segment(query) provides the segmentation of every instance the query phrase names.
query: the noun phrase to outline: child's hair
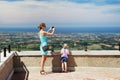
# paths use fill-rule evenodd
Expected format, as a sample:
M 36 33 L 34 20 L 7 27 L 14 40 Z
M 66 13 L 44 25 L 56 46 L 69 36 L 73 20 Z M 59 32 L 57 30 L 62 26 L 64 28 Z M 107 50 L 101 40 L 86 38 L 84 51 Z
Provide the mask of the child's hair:
M 64 43 L 63 48 L 67 48 L 68 46 L 69 45 L 65 44 Z

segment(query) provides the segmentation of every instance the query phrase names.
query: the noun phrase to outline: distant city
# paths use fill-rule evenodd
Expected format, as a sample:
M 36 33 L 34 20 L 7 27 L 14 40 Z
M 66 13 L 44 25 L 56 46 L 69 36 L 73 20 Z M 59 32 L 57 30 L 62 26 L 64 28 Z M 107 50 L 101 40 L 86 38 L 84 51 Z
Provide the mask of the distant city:
M 48 45 L 49 45 L 51 50 L 59 50 L 61 49 L 63 44 L 66 43 L 68 44 L 70 50 L 87 50 L 85 49 L 90 50 L 118 50 L 120 45 L 120 33 L 58 33 L 53 37 L 48 37 Z M 0 48 L 1 50 L 9 44 L 11 45 L 13 51 L 14 50 L 22 51 L 33 50 L 39 50 L 40 42 L 38 32 L 0 32 Z

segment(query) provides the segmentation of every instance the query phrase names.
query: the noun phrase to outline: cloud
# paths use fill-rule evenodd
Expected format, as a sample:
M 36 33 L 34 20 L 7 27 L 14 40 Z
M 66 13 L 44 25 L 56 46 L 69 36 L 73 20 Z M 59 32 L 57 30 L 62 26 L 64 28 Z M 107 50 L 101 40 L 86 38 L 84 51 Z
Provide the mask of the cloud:
M 117 5 L 115 4 L 120 4 L 120 0 L 62 0 L 65 1 L 78 3 L 92 3 L 96 5 L 115 5 L 113 4 Z M 48 1 L 58 1 L 56 0 L 45 0 Z
M 86 2 L 87 3 L 81 3 L 83 0 L 81 0 L 81 2 L 76 1 L 78 0 L 74 0 L 74 2 L 66 0 L 60 0 L 62 1 L 55 0 L 51 2 L 50 2 L 46 0 L 42 1 L 44 0 L 37 1 L 37 0 L 28 1 L 27 0 L 23 1 L 9 1 L 11 2 L 7 1 L 0 1 L 0 11 L 1 9 L 0 16 L 0 23 L 3 24 L 26 24 L 43 22 L 52 23 L 67 23 L 85 25 L 120 25 L 120 11 L 118 10 L 120 7 L 119 5 L 107 5 L 101 6 L 95 5 L 93 2 L 96 0 L 90 0 L 92 3 L 87 2 L 89 0 L 85 0 Z M 101 3 L 103 1 L 108 1 L 106 0 L 101 0 Z M 119 14 L 114 14 L 117 13 Z

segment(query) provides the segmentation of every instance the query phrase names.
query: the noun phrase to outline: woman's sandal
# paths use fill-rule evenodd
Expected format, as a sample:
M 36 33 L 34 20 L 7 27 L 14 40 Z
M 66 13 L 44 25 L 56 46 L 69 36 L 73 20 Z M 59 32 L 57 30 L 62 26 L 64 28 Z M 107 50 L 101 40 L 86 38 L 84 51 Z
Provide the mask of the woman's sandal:
M 47 73 L 43 70 L 41 70 L 40 73 L 42 75 L 47 75 Z

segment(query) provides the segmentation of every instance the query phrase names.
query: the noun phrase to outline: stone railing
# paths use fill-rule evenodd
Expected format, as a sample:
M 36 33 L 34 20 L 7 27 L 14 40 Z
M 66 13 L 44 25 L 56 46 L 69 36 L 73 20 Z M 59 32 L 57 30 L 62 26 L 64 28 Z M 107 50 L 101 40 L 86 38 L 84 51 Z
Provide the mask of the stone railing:
M 6 79 L 10 80 L 10 78 L 13 74 L 14 73 L 13 64 L 13 57 L 14 55 L 12 51 L 11 53 L 10 46 L 9 44 L 7 49 L 7 47 L 4 47 L 3 51 L 0 53 L 0 80 L 8 80 Z M 7 52 L 7 50 L 8 50 L 8 51 Z
M 118 51 L 114 51 L 111 50 L 107 51 L 86 51 L 88 52 L 84 51 L 71 51 L 70 55 L 69 56 L 68 63 L 68 67 L 70 71 L 75 71 L 75 68 L 80 67 L 107 67 L 120 68 L 120 52 Z M 19 71 L 23 69 L 24 68 L 20 68 L 23 67 L 24 64 L 26 68 L 33 67 L 40 67 L 41 56 L 40 51 L 24 51 L 22 52 L 16 53 L 16 54 L 14 58 L 14 67 L 16 71 Z M 45 62 L 45 67 L 47 67 L 52 71 L 59 71 L 61 70 L 61 66 L 60 57 L 59 51 L 57 51 L 53 53 L 49 53 L 47 57 L 46 64 Z
M 40 68 L 40 63 L 42 54 L 41 56 L 40 51 L 22 51 L 20 52 L 6 52 L 6 57 L 3 56 L 4 53 L 2 51 L 1 56 L 2 54 L 0 65 L 0 80 L 10 80 L 10 79 L 14 72 L 19 72 L 24 71 L 25 73 L 24 77 L 25 77 L 26 80 L 29 74 L 29 68 Z M 69 71 L 76 71 L 78 67 L 107 67 L 116 68 L 120 68 L 120 53 L 117 49 L 116 51 L 114 50 L 105 51 L 105 50 L 103 51 L 98 50 L 94 51 L 71 51 L 69 56 L 68 63 L 68 67 Z M 49 52 L 48 56 L 47 54 L 47 59 L 45 64 L 45 68 L 50 71 L 56 72 L 61 71 L 60 53 L 59 51 L 58 51 L 54 51 L 56 52 Z

